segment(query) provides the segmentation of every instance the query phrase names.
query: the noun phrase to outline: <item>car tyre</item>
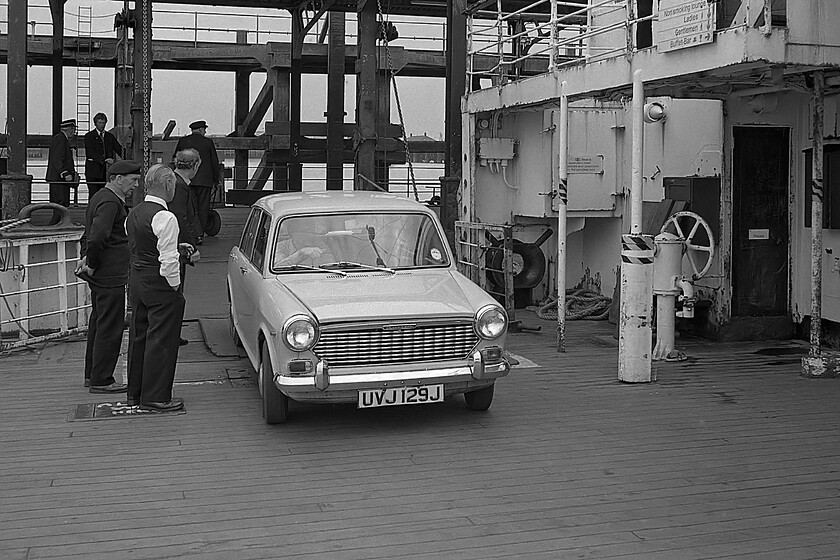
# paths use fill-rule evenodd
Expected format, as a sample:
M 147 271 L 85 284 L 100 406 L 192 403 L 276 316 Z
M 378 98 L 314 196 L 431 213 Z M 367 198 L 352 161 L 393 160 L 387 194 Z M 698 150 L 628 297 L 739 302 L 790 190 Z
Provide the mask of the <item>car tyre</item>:
M 220 214 L 214 209 L 211 209 L 208 214 L 204 233 L 208 236 L 215 236 L 219 233 L 221 226 L 222 222 Z
M 273 370 L 269 353 L 266 345 L 263 345 L 261 349 L 260 375 L 262 388 L 263 410 L 263 416 L 267 424 L 271 425 L 285 423 L 287 419 L 289 401 L 288 397 L 279 390 L 275 385 L 273 379 Z
M 464 397 L 466 402 L 467 407 L 471 410 L 480 411 L 486 411 L 491 405 L 493 400 L 495 383 L 484 388 L 464 393 Z

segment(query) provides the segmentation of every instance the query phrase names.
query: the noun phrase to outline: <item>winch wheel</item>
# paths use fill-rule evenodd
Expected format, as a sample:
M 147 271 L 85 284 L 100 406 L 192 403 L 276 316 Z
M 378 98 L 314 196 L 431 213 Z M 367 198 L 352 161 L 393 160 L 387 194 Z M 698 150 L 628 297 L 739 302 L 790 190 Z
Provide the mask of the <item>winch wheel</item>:
M 684 254 L 687 258 L 692 270 L 692 280 L 697 280 L 706 274 L 710 269 L 715 249 L 715 244 L 711 229 L 707 222 L 698 214 L 688 211 L 681 211 L 670 216 L 661 229 L 660 233 L 672 233 L 682 238 L 684 246 Z M 700 254 L 706 254 L 706 260 L 702 267 L 697 267 Z M 696 239 L 701 228 L 705 235 L 706 244 Z

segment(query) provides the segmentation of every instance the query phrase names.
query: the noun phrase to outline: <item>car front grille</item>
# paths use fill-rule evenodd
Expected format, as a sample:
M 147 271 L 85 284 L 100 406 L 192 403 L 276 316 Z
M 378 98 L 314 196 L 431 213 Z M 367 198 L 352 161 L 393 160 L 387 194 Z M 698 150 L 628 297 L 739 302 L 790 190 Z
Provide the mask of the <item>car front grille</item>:
M 314 353 L 333 367 L 343 367 L 395 364 L 460 359 L 467 358 L 478 341 L 471 322 L 442 324 L 411 324 L 367 326 L 355 326 L 351 328 L 322 331 L 319 341 L 314 349 Z

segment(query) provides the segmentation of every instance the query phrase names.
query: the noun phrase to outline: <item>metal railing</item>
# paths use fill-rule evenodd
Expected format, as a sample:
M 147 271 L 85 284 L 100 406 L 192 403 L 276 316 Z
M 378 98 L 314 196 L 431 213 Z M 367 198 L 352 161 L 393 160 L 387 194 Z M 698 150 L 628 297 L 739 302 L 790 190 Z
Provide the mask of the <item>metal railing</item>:
M 515 312 L 512 226 L 455 221 L 455 245 L 456 265 L 459 271 L 480 287 L 493 296 L 505 307 L 510 322 L 515 321 Z
M 79 258 L 79 239 L 82 232 L 14 238 L 3 236 L 3 229 L 16 224 L 7 224 L 0 227 L 0 352 L 87 331 L 90 306 L 90 292 L 86 283 L 76 278 L 72 273 Z
M 560 68 L 623 56 L 642 48 L 651 47 L 650 39 L 639 41 L 642 34 L 650 38 L 650 30 L 658 15 L 656 11 L 650 14 L 638 14 L 636 0 L 536 0 L 526 5 L 498 0 L 482 3 L 483 9 L 468 13 L 467 32 L 468 51 L 467 72 L 471 84 L 481 78 L 490 78 L 493 85 L 500 85 L 525 76 L 554 71 Z M 737 5 L 739 14 L 750 8 L 754 11 L 758 8 L 764 17 L 763 30 L 769 34 L 773 0 L 730 0 L 730 4 Z M 740 17 L 718 24 L 719 28 L 749 24 L 757 19 L 757 15 L 753 19 Z M 489 67 L 481 67 L 477 59 L 480 55 L 493 58 L 496 62 Z M 786 8 L 773 6 L 773 15 Z M 645 26 L 647 33 L 638 34 L 640 26 Z

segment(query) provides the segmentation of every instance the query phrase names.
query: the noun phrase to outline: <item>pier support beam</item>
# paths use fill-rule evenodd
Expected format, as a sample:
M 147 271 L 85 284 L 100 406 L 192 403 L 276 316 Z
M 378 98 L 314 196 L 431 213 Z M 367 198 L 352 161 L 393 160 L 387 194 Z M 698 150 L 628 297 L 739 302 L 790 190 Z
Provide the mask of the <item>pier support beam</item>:
M 343 157 L 344 143 L 343 126 L 345 113 L 344 106 L 345 85 L 344 80 L 344 63 L 346 55 L 345 24 L 345 13 L 335 11 L 328 14 L 328 39 L 329 43 L 327 77 L 327 138 L 326 161 L 326 190 L 343 190 Z
M 67 0 L 49 0 L 53 30 L 52 39 L 52 123 L 51 133 L 54 134 L 58 133 L 60 129 L 60 123 L 63 118 L 63 55 L 64 37 L 63 33 L 64 25 L 64 6 Z
M 376 174 L 375 152 L 377 143 L 376 136 L 377 103 L 378 99 L 377 86 L 378 68 L 376 46 L 378 32 L 377 13 L 377 3 L 372 1 L 359 0 L 357 13 L 358 23 L 358 51 L 356 71 L 357 75 L 357 103 L 356 114 L 357 132 L 355 140 L 356 156 L 354 175 L 355 190 L 373 190 L 370 182 L 375 180 Z
M 115 74 L 114 107 L 114 133 L 117 139 L 124 148 L 126 154 L 132 154 L 132 103 L 134 72 L 132 60 L 133 56 L 129 41 L 131 22 L 131 13 L 126 0 L 122 11 L 119 15 L 116 25 L 119 46 L 117 52 L 117 64 Z
M 2 219 L 16 218 L 23 207 L 31 202 L 31 186 L 32 176 L 26 173 L 27 148 L 26 143 L 27 97 L 27 0 L 10 0 L 8 7 L 8 35 L 7 82 L 7 120 L 9 155 L 8 162 L 8 174 L 2 177 L 2 197 L 0 201 L 2 205 Z
M 234 123 L 235 129 L 232 135 L 237 136 L 244 135 L 243 126 L 250 112 L 250 86 L 251 70 L 238 70 L 235 74 L 235 100 Z M 245 149 L 237 149 L 234 153 L 233 188 L 243 189 L 247 187 L 249 177 L 248 173 L 249 151 Z M 247 30 L 237 30 L 237 44 L 247 44 Z
M 466 92 L 467 39 L 466 0 L 454 0 L 447 3 L 445 122 L 445 137 L 446 145 L 444 177 L 441 178 L 440 205 L 440 218 L 450 246 L 454 248 L 455 230 L 455 222 L 458 218 L 458 188 L 461 182 L 463 165 L 462 160 L 461 137 L 462 129 L 461 98 Z

